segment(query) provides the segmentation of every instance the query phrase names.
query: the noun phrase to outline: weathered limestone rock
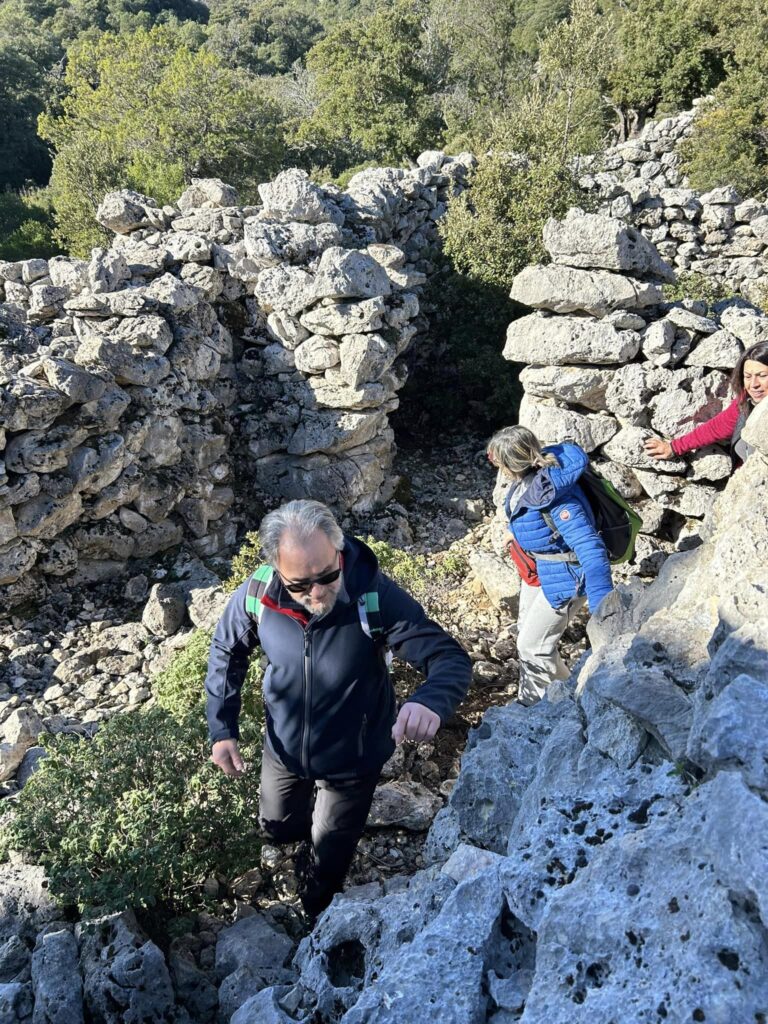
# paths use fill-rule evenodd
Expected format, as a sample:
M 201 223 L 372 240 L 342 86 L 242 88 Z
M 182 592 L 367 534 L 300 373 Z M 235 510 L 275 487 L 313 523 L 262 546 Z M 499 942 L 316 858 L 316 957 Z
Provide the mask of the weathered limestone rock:
M 343 382 L 354 388 L 371 381 L 378 380 L 395 359 L 395 353 L 380 335 L 374 334 L 356 334 L 344 336 L 339 344 L 340 364 L 339 374 Z
M 298 169 L 289 169 L 280 173 L 272 182 L 259 185 L 259 194 L 263 204 L 262 217 L 281 221 L 296 221 L 311 224 L 340 223 L 340 214 L 329 201 L 327 194 L 318 186 L 311 182 L 306 172 Z
M 617 309 L 636 309 L 660 303 L 663 297 L 661 290 L 657 285 L 633 279 L 629 277 L 597 270 L 582 270 L 560 265 L 532 265 L 523 269 L 514 279 L 510 297 L 523 305 L 563 313 L 582 311 L 600 318 Z
M 296 368 L 307 374 L 320 374 L 339 363 L 341 358 L 338 341 L 322 335 L 315 335 L 302 342 L 294 351 L 294 359 Z
M 609 324 L 588 317 L 566 316 L 553 316 L 543 313 L 535 313 L 510 323 L 503 354 L 510 361 L 538 365 L 568 365 L 574 363 L 621 364 L 630 360 L 636 355 L 640 345 L 640 337 L 635 331 L 617 331 Z
M 414 831 L 422 831 L 429 828 L 437 812 L 442 806 L 441 799 L 423 786 L 413 781 L 392 781 L 377 787 L 366 827 L 401 828 Z
M 186 612 L 186 602 L 183 588 L 177 584 L 155 584 L 152 588 L 142 615 L 142 624 L 152 633 L 157 636 L 164 637 L 175 634 L 183 622 Z
M 182 212 L 198 209 L 205 209 L 222 207 L 226 208 L 236 206 L 238 198 L 236 190 L 231 186 L 226 184 L 217 178 L 197 179 L 192 178 L 192 183 L 181 195 L 176 204 Z
M 16 524 L 19 534 L 23 537 L 31 537 L 43 540 L 51 540 L 79 519 L 82 511 L 82 499 L 79 493 L 74 492 L 58 498 L 43 494 L 18 506 L 15 511 Z
M 132 190 L 123 190 L 107 194 L 97 209 L 96 218 L 102 226 L 119 234 L 127 234 L 141 227 L 164 227 L 162 211 L 158 210 L 155 201 Z
M 319 452 L 334 454 L 356 446 L 368 443 L 386 426 L 386 414 L 377 410 L 357 412 L 340 410 L 305 414 L 287 442 L 287 450 L 289 454 L 301 455 Z
M 633 469 L 651 470 L 658 474 L 673 474 L 685 472 L 686 464 L 682 459 L 658 460 L 653 459 L 645 453 L 643 445 L 644 440 L 655 435 L 650 431 L 632 426 L 625 426 L 609 440 L 604 449 L 604 454 L 612 460 Z
M 79 1024 L 84 1020 L 83 1007 L 82 985 L 78 969 L 78 945 L 71 931 L 63 929 L 39 934 L 32 959 L 32 983 L 34 995 L 34 1009 L 33 1024 Z
M 303 268 L 278 266 L 264 269 L 258 275 L 255 287 L 255 295 L 263 309 L 269 312 L 276 310 L 295 316 L 314 303 L 317 297 L 314 289 L 315 277 Z
M 357 298 L 366 299 L 389 295 L 392 290 L 392 285 L 385 269 L 370 256 L 358 251 L 331 247 L 322 254 L 315 279 L 314 299 L 331 298 Z
M 385 305 L 381 296 L 356 302 L 334 302 L 319 304 L 302 315 L 301 324 L 312 333 L 334 337 L 376 331 L 382 329 Z M 417 311 L 409 312 L 409 316 L 414 316 Z
M 734 368 L 744 349 L 740 341 L 727 330 L 721 329 L 711 334 L 697 344 L 685 359 L 685 366 L 699 366 L 729 370 Z
M 581 446 L 586 452 L 591 452 L 608 441 L 620 430 L 620 425 L 609 415 L 583 414 L 548 403 L 535 401 L 526 394 L 521 402 L 518 420 L 520 424 L 527 427 L 545 444 L 550 444 L 570 440 Z
M 44 725 L 38 714 L 29 708 L 23 707 L 12 711 L 0 728 L 0 783 L 12 778 L 23 759 L 24 755 L 29 748 L 34 746 L 40 733 L 44 731 Z
M 513 616 L 517 613 L 520 590 L 520 578 L 516 569 L 507 561 L 490 552 L 477 551 L 470 554 L 470 567 L 479 580 L 493 605 L 500 610 Z
M 284 262 L 293 264 L 302 263 L 318 256 L 329 247 L 339 246 L 342 240 L 342 231 L 336 224 L 328 223 L 315 224 L 270 222 L 257 217 L 246 221 L 244 241 L 247 254 L 261 267 L 274 266 Z
M 84 1003 L 91 1018 L 107 1024 L 126 1024 L 139 1021 L 154 1022 L 171 1019 L 175 1004 L 173 988 L 163 954 L 154 943 L 146 939 L 130 911 L 81 924 L 80 967 L 83 979 Z
M 540 398 L 550 398 L 562 402 L 568 402 L 579 405 L 596 412 L 606 410 L 606 391 L 612 380 L 615 371 L 589 367 L 547 366 L 541 367 L 531 366 L 525 368 L 519 376 L 527 394 Z
M 674 281 L 673 270 L 661 259 L 656 250 L 637 229 L 611 218 L 595 214 L 587 214 L 577 209 L 571 209 L 563 221 L 558 221 L 552 218 L 545 224 L 543 235 L 545 247 L 552 257 L 554 263 L 575 267 L 602 268 L 607 270 L 626 271 L 638 276 L 655 278 L 665 281 Z

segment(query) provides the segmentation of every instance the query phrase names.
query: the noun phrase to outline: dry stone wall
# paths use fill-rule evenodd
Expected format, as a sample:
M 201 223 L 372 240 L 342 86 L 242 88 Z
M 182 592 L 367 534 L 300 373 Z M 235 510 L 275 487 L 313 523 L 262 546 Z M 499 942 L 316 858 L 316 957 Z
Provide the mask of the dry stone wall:
M 692 110 L 648 124 L 639 136 L 596 155 L 579 159 L 580 186 L 598 201 L 599 211 L 624 220 L 639 229 L 676 271 L 704 274 L 729 292 L 742 295 L 751 301 L 764 300 L 768 279 L 768 265 L 765 254 L 768 243 L 768 206 L 764 201 L 742 196 L 730 185 L 702 193 L 689 188 L 680 166 L 679 144 L 692 133 L 697 109 L 696 105 Z
M 654 573 L 670 550 L 688 545 L 732 470 L 730 453 L 721 445 L 701 449 L 691 456 L 664 461 L 653 460 L 644 453 L 644 439 L 681 435 L 716 414 L 732 400 L 728 376 L 746 347 L 768 336 L 768 318 L 739 298 L 718 304 L 710 316 L 705 303 L 695 301 L 665 302 L 661 285 L 673 279 L 673 271 L 642 233 L 619 219 L 572 209 L 564 221 L 549 220 L 543 233 L 552 264 L 526 267 L 516 278 L 510 295 L 519 302 L 536 310 L 509 325 L 504 355 L 513 362 L 526 364 L 520 375 L 525 391 L 518 418 L 547 444 L 571 438 L 588 451 L 597 470 L 638 506 L 645 523 L 638 547 L 640 571 Z
M 90 261 L 61 257 L 0 264 L 0 528 L 0 578 L 6 606 L 39 589 L 46 575 L 111 576 L 131 557 L 148 557 L 187 538 L 198 555 L 210 555 L 234 542 L 234 527 L 227 514 L 234 500 L 233 480 L 273 501 L 311 495 L 342 509 L 368 509 L 392 493 L 393 436 L 387 420 L 408 373 L 404 356 L 418 330 L 419 290 L 432 266 L 421 257 L 436 238 L 435 226 L 451 193 L 460 190 L 474 158 L 425 152 L 414 170 L 380 169 L 358 173 L 345 190 L 314 185 L 302 171 L 288 170 L 260 188 L 260 206 L 239 207 L 234 189 L 217 180 L 197 180 L 173 206 L 159 207 L 153 200 L 128 190 L 107 195 L 97 212 L 101 224 L 115 236 L 108 248 L 94 249 Z

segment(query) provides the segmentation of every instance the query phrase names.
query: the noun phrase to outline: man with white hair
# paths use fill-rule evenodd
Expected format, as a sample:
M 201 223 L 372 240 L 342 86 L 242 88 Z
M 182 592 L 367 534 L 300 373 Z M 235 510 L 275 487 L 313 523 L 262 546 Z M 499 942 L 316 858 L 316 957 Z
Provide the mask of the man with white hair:
M 277 843 L 308 840 L 299 891 L 306 913 L 313 920 L 341 889 L 369 811 L 382 766 L 402 740 L 431 740 L 465 695 L 471 680 L 471 661 L 459 643 L 425 615 L 421 606 L 379 570 L 375 555 L 363 542 L 345 535 L 325 504 L 297 499 L 266 515 L 259 530 L 265 563 L 232 596 L 218 624 L 211 647 L 206 685 L 212 759 L 226 774 L 237 777 L 245 770 L 237 745 L 240 693 L 251 653 L 260 645 L 269 661 L 263 681 L 266 727 L 261 776 L 260 817 L 263 830 Z M 397 712 L 395 694 L 388 672 L 389 651 L 424 673 L 426 680 Z

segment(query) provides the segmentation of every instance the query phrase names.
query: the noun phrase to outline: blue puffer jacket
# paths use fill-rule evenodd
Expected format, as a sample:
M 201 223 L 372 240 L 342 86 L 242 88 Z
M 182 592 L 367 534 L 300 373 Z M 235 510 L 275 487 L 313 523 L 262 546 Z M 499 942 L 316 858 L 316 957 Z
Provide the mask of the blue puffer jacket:
M 507 495 L 505 506 L 510 531 L 522 548 L 533 554 L 574 551 L 579 562 L 552 561 L 537 559 L 537 569 L 543 592 L 553 608 L 560 608 L 575 596 L 586 594 L 590 610 L 594 612 L 603 597 L 613 589 L 609 559 L 604 543 L 595 530 L 595 519 L 589 504 L 577 481 L 588 465 L 588 456 L 579 446 L 569 443 L 547 446 L 544 451 L 555 455 L 560 466 L 543 468 L 512 485 Z M 561 536 L 556 538 L 542 515 L 543 510 L 550 514 Z

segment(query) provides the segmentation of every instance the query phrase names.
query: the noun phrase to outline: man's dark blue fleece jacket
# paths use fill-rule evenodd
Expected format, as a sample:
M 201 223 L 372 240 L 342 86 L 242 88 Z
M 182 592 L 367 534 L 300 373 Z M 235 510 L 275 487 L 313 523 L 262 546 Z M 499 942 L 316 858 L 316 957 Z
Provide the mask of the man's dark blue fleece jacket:
M 362 629 L 356 603 L 366 592 L 377 590 L 386 648 L 425 674 L 425 682 L 408 698 L 436 712 L 444 724 L 466 693 L 471 680 L 471 661 L 459 643 L 425 615 L 423 607 L 380 571 L 374 553 L 363 542 L 346 536 L 342 554 L 343 588 L 335 605 L 328 615 L 307 617 L 274 575 L 264 596 L 265 607 L 259 624 L 246 610 L 247 582 L 234 592 L 218 624 L 212 641 L 206 683 L 210 742 L 237 737 L 242 687 L 250 656 L 259 644 L 269 659 L 263 682 L 266 717 L 266 741 L 274 755 L 294 774 L 311 779 L 345 779 L 377 772 L 395 749 L 390 733 L 397 714 L 395 694 L 384 659 L 383 644 L 368 637 Z

